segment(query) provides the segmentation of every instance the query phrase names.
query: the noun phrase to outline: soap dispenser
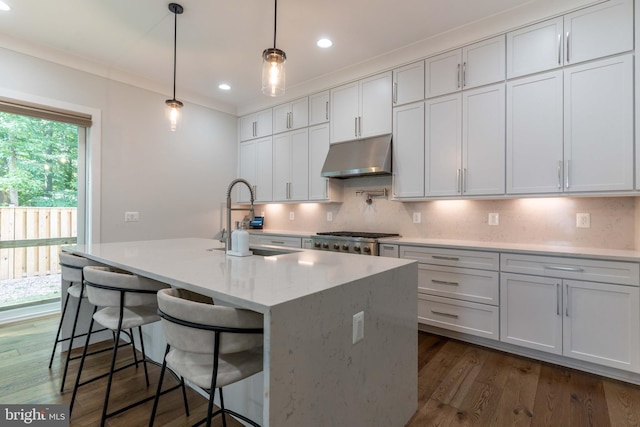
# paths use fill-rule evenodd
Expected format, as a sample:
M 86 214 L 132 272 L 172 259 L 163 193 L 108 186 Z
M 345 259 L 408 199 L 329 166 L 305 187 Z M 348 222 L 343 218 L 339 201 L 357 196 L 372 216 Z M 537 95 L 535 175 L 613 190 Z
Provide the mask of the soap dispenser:
M 249 234 L 246 229 L 246 225 L 243 220 L 240 224 L 240 229 L 235 231 L 235 234 L 237 234 L 237 249 L 233 249 L 242 254 L 246 254 L 249 253 Z
M 231 234 L 231 250 L 234 251 L 238 251 L 238 237 L 239 225 L 239 221 L 235 221 L 235 228 Z

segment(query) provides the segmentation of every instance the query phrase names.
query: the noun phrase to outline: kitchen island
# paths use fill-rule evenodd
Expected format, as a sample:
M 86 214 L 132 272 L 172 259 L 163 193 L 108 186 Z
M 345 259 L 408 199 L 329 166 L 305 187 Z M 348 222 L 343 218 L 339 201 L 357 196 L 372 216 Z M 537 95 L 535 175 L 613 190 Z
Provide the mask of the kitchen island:
M 227 256 L 217 240 L 189 238 L 179 239 L 70 246 L 64 249 L 91 259 L 169 284 L 213 297 L 216 302 L 254 310 L 264 315 L 264 366 L 261 396 L 243 396 L 244 399 L 257 400 L 261 414 L 244 413 L 264 426 L 404 426 L 417 409 L 417 309 L 416 294 L 418 275 L 417 263 L 408 260 L 304 250 L 279 255 L 239 257 Z M 364 338 L 354 344 L 354 315 L 364 311 Z M 231 408 L 233 404 L 227 396 L 225 403 Z

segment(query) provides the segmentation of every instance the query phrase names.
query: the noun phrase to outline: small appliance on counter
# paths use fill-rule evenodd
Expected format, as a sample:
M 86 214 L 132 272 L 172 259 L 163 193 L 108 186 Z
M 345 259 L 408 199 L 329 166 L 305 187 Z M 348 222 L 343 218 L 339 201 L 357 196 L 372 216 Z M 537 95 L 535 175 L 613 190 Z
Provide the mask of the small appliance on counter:
M 260 216 L 257 216 L 253 218 L 255 219 L 249 221 L 249 228 L 252 229 L 263 229 L 264 221 L 264 217 Z

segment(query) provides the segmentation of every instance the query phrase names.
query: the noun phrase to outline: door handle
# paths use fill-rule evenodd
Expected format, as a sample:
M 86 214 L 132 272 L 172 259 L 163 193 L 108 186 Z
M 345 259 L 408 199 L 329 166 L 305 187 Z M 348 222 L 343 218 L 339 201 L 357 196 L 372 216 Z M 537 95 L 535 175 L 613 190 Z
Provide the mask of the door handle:
M 570 34 L 569 30 L 566 34 L 566 62 L 569 63 L 570 61 Z

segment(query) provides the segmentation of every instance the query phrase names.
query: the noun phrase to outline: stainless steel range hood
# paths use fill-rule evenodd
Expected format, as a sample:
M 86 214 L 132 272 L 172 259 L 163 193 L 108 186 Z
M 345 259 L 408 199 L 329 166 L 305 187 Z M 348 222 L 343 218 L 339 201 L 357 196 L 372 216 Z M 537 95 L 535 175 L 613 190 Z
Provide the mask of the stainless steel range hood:
M 387 175 L 391 174 L 391 146 L 392 134 L 355 140 L 339 143 L 331 144 L 322 170 L 321 175 L 325 177 L 338 178 L 346 178 L 371 175 Z

